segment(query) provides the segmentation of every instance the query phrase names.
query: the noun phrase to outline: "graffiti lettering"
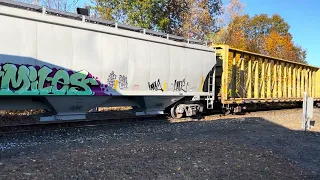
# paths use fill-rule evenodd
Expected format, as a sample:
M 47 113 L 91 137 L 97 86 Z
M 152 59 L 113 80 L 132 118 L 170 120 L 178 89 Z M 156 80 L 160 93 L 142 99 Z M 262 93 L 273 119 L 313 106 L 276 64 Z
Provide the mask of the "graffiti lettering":
M 100 88 L 102 92 L 107 93 L 108 93 L 108 85 L 104 84 L 100 84 Z
M 83 70 L 78 72 L 69 71 L 61 69 L 59 71 L 55 68 L 50 68 L 46 66 L 41 67 L 37 66 L 23 65 L 18 65 L 7 63 L 9 64 L 2 64 L 0 67 L 0 79 L 1 77 L 0 88 L 1 86 L 0 93 L 2 95 L 44 95 L 93 95 L 96 93 L 91 89 L 96 87 L 100 88 L 100 82 L 95 78 L 90 75 L 87 71 Z
M 172 91 L 182 91 L 187 92 L 187 90 L 188 82 L 187 84 L 184 78 L 182 81 L 178 81 L 176 79 L 174 83 L 173 87 L 174 85 L 174 90 Z
M 116 76 L 113 70 L 109 75 L 107 81 L 108 86 L 111 86 L 109 87 L 114 88 L 115 83 L 117 75 Z
M 127 77 L 123 75 L 119 75 L 119 88 L 122 90 L 124 90 L 128 88 Z
M 153 83 L 148 82 L 149 90 L 158 91 L 158 90 L 163 91 L 160 80 L 159 78 L 157 81 L 151 82 Z

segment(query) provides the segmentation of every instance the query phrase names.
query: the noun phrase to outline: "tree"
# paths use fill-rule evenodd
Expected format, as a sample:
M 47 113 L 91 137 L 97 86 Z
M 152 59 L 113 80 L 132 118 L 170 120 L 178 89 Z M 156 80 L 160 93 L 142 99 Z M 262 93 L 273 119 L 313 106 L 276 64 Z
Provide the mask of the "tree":
M 44 0 L 15 0 L 15 1 L 27 3 L 41 6 L 45 6 L 44 7 L 58 10 L 63 11 L 75 12 L 77 4 L 78 4 L 79 0 Z
M 207 33 L 215 30 L 216 26 L 215 25 L 214 17 L 220 13 L 221 5 L 222 4 L 221 0 L 138 0 L 140 1 L 132 0 L 94 0 L 94 6 L 91 8 L 97 11 L 102 19 L 113 20 L 123 23 L 142 27 L 180 36 L 188 37 L 192 37 L 200 39 L 204 39 Z
M 274 30 L 273 29 L 270 33 L 270 35 L 265 37 L 265 40 L 266 44 L 265 49 L 268 55 L 285 59 L 292 59 L 294 58 L 293 45 L 291 42 L 291 38 L 288 34 L 283 36 L 282 36 L 277 32 Z
M 256 15 L 249 19 L 247 26 L 243 27 L 245 28 L 246 37 L 248 41 L 248 50 L 251 51 L 264 54 L 266 53 L 265 48 L 265 38 L 270 35 L 271 31 L 273 31 L 281 36 L 285 36 L 289 33 L 289 29 L 290 27 L 288 23 L 284 21 L 284 19 L 277 14 L 275 14 L 270 17 L 269 18 L 267 14 L 259 14 L 261 15 Z
M 223 13 L 217 19 L 217 20 L 219 27 L 219 31 L 216 33 L 210 34 L 210 39 L 216 44 L 227 44 L 235 48 L 241 49 L 243 50 L 247 50 L 247 44 L 245 34 L 245 27 L 248 21 L 249 17 L 248 15 L 244 15 L 244 9 L 245 5 L 243 4 L 238 0 L 229 0 L 229 4 L 225 5 L 222 9 Z
M 130 24 L 144 28 L 151 29 L 155 26 L 154 21 L 157 16 L 154 11 L 158 9 L 156 7 L 159 2 L 162 2 L 159 0 L 152 0 L 136 1 L 132 0 L 125 3 L 123 4 L 126 5 L 122 8 L 125 9 L 126 15 L 127 18 L 125 22 L 128 24 Z
M 244 27 L 245 29 L 248 47 L 248 50 L 254 52 L 272 56 L 280 58 L 292 60 L 292 61 L 305 62 L 306 55 L 306 51 L 299 46 L 294 44 L 292 36 L 289 32 L 290 27 L 288 23 L 279 15 L 275 14 L 269 17 L 265 14 L 260 14 L 253 17 L 248 20 L 248 25 Z
M 305 62 L 306 55 L 306 51 L 292 41 L 292 36 L 289 32 L 290 26 L 279 14 L 275 14 L 269 17 L 267 14 L 259 14 L 251 17 L 247 14 L 244 14 L 244 5 L 238 0 L 229 0 L 229 4 L 223 8 L 223 14 L 220 18 L 220 29 L 215 35 L 211 35 L 211 39 L 217 44 L 227 44 L 234 48 L 236 48 L 253 52 L 299 62 Z
M 94 5 L 90 5 L 89 7 L 96 12 L 96 16 L 106 20 L 115 21 L 122 23 L 123 22 L 125 18 L 124 13 L 125 15 L 125 9 L 122 7 L 125 7 L 124 1 L 122 0 L 93 0 L 90 2 Z
M 217 32 L 218 26 L 217 28 L 217 24 L 215 20 L 217 15 L 221 15 L 221 5 L 222 5 L 220 0 L 189 0 L 188 3 L 188 11 L 187 11 L 183 14 L 182 25 L 180 34 L 185 37 L 191 37 L 202 40 L 205 40 L 210 32 Z
M 228 0 L 229 3 L 223 7 L 223 13 L 221 17 L 220 15 L 221 26 L 223 27 L 228 26 L 231 22 L 240 17 L 244 15 L 245 9 L 245 4 L 241 3 L 240 0 Z
M 298 62 L 301 62 L 307 64 L 306 58 L 307 56 L 307 50 L 303 48 L 299 45 L 294 45 L 294 47 L 293 47 L 296 54 L 296 58 Z

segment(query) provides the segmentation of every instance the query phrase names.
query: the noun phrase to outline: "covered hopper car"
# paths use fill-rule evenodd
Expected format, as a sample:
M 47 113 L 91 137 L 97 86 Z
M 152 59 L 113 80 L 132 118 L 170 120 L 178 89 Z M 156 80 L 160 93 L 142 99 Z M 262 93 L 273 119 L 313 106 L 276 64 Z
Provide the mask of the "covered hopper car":
M 185 112 L 187 116 L 195 115 L 202 112 L 204 108 L 200 101 L 206 98 L 208 102 L 213 101 L 213 97 L 207 87 L 214 85 L 207 83 L 209 77 L 213 83 L 212 69 L 216 63 L 216 55 L 214 49 L 203 44 L 199 41 L 193 40 L 186 42 L 184 38 L 152 31 L 136 27 L 128 26 L 86 16 L 79 14 L 74 14 L 16 2 L 0 0 L 0 20 L 3 25 L 0 29 L 0 38 L 2 42 L 0 46 L 1 79 L 0 90 L 1 100 L 0 109 L 33 109 L 37 108 L 46 109 L 55 113 L 56 115 L 42 118 L 43 120 L 66 119 L 82 119 L 89 110 L 98 106 L 135 106 L 143 110 L 137 114 L 161 114 L 165 109 L 179 101 L 179 105 L 171 107 L 173 116 L 178 117 Z
M 4 110 L 31 109 L 44 109 L 54 112 L 53 116 L 45 117 L 41 120 L 52 120 L 83 119 L 88 111 L 96 107 L 125 106 L 135 106 L 141 110 L 136 115 L 151 114 L 162 114 L 167 111 L 173 117 L 194 116 L 211 109 L 222 108 L 228 111 L 247 103 L 257 102 L 302 101 L 302 93 L 306 91 L 318 101 L 320 97 L 320 87 L 315 82 L 320 81 L 320 73 L 319 68 L 234 49 L 227 46 L 209 46 L 204 42 L 149 30 L 138 27 L 129 26 L 84 15 L 64 12 L 33 5 L 4 0 L 0 0 L 0 20 L 2 24 L 0 35 L 1 42 L 0 47 L 0 109 Z

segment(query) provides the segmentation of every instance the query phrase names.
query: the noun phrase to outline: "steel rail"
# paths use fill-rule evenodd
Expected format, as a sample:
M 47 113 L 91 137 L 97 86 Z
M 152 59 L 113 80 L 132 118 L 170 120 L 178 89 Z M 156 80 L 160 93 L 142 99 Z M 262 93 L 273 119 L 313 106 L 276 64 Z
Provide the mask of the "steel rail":
M 210 118 L 210 119 L 219 118 L 228 118 L 234 116 L 231 114 L 223 114 L 219 112 L 215 114 L 206 113 L 201 116 L 197 117 L 189 117 L 177 119 L 169 118 L 165 115 L 154 115 L 139 117 L 130 117 L 105 119 L 93 120 L 64 121 L 51 122 L 31 124 L 20 124 L 14 125 L 0 126 L 0 134 L 23 133 L 28 132 L 32 132 L 52 130 L 57 130 L 77 128 L 96 127 L 101 126 L 124 125 L 132 124 L 137 123 L 159 123 L 178 122 L 184 122 L 200 120 Z M 245 111 L 251 113 L 267 111 L 272 112 L 282 110 L 286 110 L 290 109 L 297 108 L 295 105 L 291 107 L 259 107 Z

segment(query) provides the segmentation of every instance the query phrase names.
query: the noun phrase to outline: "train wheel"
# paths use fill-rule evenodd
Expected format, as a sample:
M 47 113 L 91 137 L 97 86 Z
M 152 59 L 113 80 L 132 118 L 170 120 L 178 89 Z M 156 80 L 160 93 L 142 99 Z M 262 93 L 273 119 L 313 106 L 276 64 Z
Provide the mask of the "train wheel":
M 184 115 L 184 111 L 180 109 L 178 105 L 180 104 L 177 104 L 173 106 L 170 111 L 172 119 L 173 118 L 182 118 Z

